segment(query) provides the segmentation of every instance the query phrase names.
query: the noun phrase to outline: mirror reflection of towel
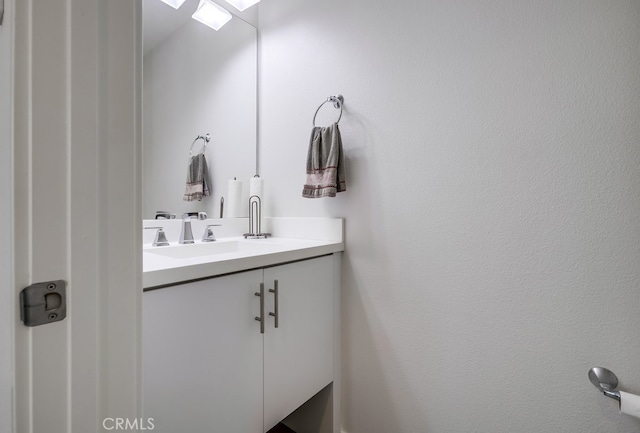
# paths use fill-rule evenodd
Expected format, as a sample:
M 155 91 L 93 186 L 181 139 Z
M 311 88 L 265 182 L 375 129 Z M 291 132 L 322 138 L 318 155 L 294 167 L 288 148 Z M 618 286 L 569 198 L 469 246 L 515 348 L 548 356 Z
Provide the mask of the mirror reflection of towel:
M 202 153 L 191 157 L 188 165 L 188 169 L 185 193 L 184 192 L 183 201 L 201 201 L 203 197 L 210 196 L 209 175 L 207 163 L 204 154 Z
M 303 189 L 302 196 L 308 198 L 335 197 L 336 193 L 346 191 L 346 187 L 345 170 L 341 136 L 337 123 L 327 127 L 314 127 L 312 131 L 308 152 L 307 161 L 307 179 Z

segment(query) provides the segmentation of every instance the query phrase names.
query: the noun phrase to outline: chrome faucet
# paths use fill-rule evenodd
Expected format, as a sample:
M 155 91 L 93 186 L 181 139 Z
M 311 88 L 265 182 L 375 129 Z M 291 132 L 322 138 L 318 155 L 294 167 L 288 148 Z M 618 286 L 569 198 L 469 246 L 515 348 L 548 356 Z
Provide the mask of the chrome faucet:
M 182 215 L 182 226 L 179 242 L 179 244 L 193 244 L 194 242 L 193 234 L 191 226 L 191 218 L 195 217 L 199 220 L 204 220 L 207 218 L 207 214 L 204 212 L 189 212 Z

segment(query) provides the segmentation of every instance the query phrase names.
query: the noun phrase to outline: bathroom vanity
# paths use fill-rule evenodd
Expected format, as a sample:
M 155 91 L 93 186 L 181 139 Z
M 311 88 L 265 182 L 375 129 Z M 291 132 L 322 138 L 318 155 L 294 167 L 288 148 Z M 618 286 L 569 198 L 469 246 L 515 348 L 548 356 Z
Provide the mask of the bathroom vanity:
M 332 385 L 332 400 L 329 427 L 326 431 L 339 431 L 339 301 L 341 252 L 344 248 L 341 219 L 275 219 L 269 222 L 275 237 L 264 240 L 245 240 L 240 237 L 221 237 L 216 243 L 160 247 L 144 247 L 143 337 L 144 373 L 144 417 L 152 418 L 157 432 L 221 432 L 254 433 L 266 432 L 327 386 Z M 237 223 L 220 220 L 223 226 Z

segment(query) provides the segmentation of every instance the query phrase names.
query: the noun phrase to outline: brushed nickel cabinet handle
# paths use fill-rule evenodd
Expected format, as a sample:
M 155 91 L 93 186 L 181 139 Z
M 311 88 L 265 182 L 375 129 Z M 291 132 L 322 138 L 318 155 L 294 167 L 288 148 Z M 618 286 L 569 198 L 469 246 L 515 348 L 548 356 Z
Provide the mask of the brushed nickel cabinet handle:
M 275 319 L 275 328 L 279 328 L 279 299 L 278 280 L 274 280 L 274 289 L 269 289 L 269 292 L 274 293 L 274 312 L 270 312 L 269 315 L 274 317 Z
M 264 301 L 264 284 L 260 282 L 260 290 L 259 292 L 255 292 L 255 296 L 261 297 L 260 298 L 260 315 L 259 317 L 255 317 L 255 320 L 260 322 L 260 334 L 264 334 Z

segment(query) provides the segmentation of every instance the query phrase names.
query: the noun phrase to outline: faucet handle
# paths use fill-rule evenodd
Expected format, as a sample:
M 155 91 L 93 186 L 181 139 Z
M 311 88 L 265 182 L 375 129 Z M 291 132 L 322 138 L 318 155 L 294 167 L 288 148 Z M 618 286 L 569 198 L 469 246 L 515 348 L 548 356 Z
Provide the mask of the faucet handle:
M 176 218 L 176 214 L 173 214 L 167 211 L 156 211 L 155 219 L 162 219 L 160 220 L 169 219 L 174 219 Z
M 157 230 L 152 246 L 169 246 L 169 243 L 164 232 L 164 231 L 163 227 L 159 226 L 160 227 L 144 227 L 144 229 L 155 229 Z
M 212 242 L 216 241 L 215 235 L 212 230 L 211 227 L 217 226 L 221 226 L 221 224 L 208 224 L 205 229 L 203 236 L 201 240 L 203 242 Z
M 187 212 L 182 215 L 183 219 L 185 219 L 189 218 L 189 221 L 192 217 L 198 220 L 205 220 L 209 217 L 208 216 L 206 212 Z

